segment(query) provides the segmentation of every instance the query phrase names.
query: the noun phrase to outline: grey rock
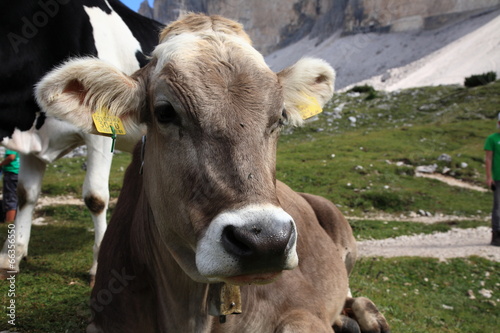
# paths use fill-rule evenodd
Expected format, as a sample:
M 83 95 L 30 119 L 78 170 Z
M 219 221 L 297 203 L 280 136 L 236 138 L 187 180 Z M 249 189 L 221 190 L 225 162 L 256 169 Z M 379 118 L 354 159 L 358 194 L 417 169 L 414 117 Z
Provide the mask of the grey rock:
M 417 166 L 416 169 L 417 172 L 426 173 L 433 173 L 437 171 L 438 165 L 436 164 L 431 165 Z
M 450 163 L 452 161 L 452 157 L 450 155 L 446 154 L 441 154 L 438 158 L 437 160 L 440 161 L 442 161 Z

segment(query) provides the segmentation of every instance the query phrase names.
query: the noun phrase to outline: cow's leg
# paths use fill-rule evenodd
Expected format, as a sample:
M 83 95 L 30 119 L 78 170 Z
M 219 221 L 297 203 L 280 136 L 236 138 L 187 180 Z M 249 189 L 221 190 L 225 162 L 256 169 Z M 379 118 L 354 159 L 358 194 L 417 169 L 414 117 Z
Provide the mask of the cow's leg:
M 94 135 L 85 135 L 85 141 L 88 149 L 87 154 L 87 170 L 82 192 L 84 201 L 90 211 L 94 225 L 95 233 L 94 235 L 95 239 L 93 250 L 93 263 L 90 272 L 91 285 L 93 286 L 95 276 L 97 268 L 97 263 L 99 248 L 107 226 L 106 219 L 106 212 L 108 207 L 109 197 L 109 185 L 108 187 L 110 169 L 112 160 L 111 145 L 111 138 Z
M 0 254 L 0 279 L 4 279 L 10 276 L 12 271 L 19 272 L 19 266 L 20 262 L 28 253 L 28 246 L 30 238 L 32 222 L 33 212 L 41 190 L 41 186 L 46 167 L 46 163 L 32 155 L 20 155 L 20 168 L 18 184 L 18 210 L 14 224 L 13 230 L 15 237 L 15 242 L 11 243 L 9 237 L 6 241 Z
M 379 311 L 373 302 L 367 298 L 363 297 L 352 298 L 348 297 L 345 304 L 343 312 L 346 316 L 355 320 L 359 326 L 362 333 L 389 333 L 390 329 L 385 317 Z M 341 316 L 334 326 L 336 333 L 339 332 L 345 333 L 357 332 L 352 322 L 343 316 Z
M 307 311 L 303 310 L 291 310 L 282 315 L 278 326 L 274 332 L 279 333 L 301 333 L 305 332 L 326 333 L 332 333 L 332 329 L 329 324 L 325 322 L 315 315 Z

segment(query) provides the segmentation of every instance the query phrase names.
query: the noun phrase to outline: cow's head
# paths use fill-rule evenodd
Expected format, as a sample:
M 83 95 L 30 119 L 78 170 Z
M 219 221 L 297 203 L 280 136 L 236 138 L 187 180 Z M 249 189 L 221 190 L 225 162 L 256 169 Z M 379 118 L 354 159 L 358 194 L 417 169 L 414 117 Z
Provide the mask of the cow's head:
M 37 86 L 36 93 L 39 103 L 50 115 L 66 120 L 88 132 L 95 132 L 91 114 L 105 105 L 111 114 L 121 118 L 126 128 L 131 130 L 141 123 L 147 124 L 147 143 L 145 147 L 143 176 L 145 193 L 154 216 L 155 234 L 167 246 L 183 269 L 194 279 L 200 281 L 224 281 L 232 283 L 268 282 L 283 270 L 294 268 L 298 262 L 296 250 L 297 235 L 293 219 L 282 208 L 276 194 L 275 171 L 276 143 L 283 124 L 299 124 L 302 120 L 298 109 L 313 97 L 322 105 L 332 97 L 334 73 L 331 67 L 321 60 L 306 59 L 276 74 L 269 69 L 263 58 L 252 46 L 248 37 L 239 24 L 223 18 L 191 14 L 167 27 L 163 32 L 149 64 L 129 77 L 109 64 L 96 59 L 81 59 L 71 60 L 45 77 Z

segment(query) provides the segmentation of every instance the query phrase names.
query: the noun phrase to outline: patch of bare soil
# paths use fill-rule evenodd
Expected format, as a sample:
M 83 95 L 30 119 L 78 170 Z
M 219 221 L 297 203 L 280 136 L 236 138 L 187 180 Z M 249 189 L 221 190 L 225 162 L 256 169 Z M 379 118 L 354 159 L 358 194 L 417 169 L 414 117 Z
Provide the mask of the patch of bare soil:
M 489 190 L 484 187 L 482 187 L 472 184 L 468 183 L 458 179 L 453 178 L 453 177 L 435 173 L 430 174 L 417 172 L 414 176 L 434 179 L 443 182 L 451 186 L 459 187 L 481 192 L 486 192 Z
M 76 198 L 72 196 L 56 196 L 52 197 L 44 196 L 45 197 L 40 197 L 37 202 L 36 209 L 39 209 L 47 206 L 66 205 L 84 205 L 83 199 L 81 198 Z
M 424 223 L 429 224 L 442 222 L 455 221 L 478 220 L 489 220 L 489 217 L 481 216 L 477 215 L 471 216 L 462 216 L 450 215 L 438 214 L 430 216 L 420 215 L 414 212 L 413 212 L 408 215 L 400 214 L 402 215 L 397 215 L 385 213 L 368 213 L 361 216 L 353 216 L 345 217 L 349 220 L 362 220 L 385 221 L 412 222 Z
M 437 258 L 441 260 L 445 260 L 451 258 L 475 256 L 479 256 L 493 261 L 500 262 L 500 247 L 489 245 L 491 238 L 491 228 L 482 226 L 478 228 L 464 229 L 455 228 L 445 233 L 436 233 L 428 235 L 421 235 L 403 236 L 380 240 L 371 240 L 358 242 L 358 249 L 360 257 L 373 256 L 394 257 L 407 256 L 430 257 Z
M 46 206 L 69 205 L 77 205 L 81 206 L 85 204 L 82 198 L 78 198 L 71 196 L 55 196 L 49 197 L 45 196 L 39 198 L 36 207 L 37 210 Z M 111 205 L 116 204 L 117 199 L 116 198 L 112 198 L 109 204 Z

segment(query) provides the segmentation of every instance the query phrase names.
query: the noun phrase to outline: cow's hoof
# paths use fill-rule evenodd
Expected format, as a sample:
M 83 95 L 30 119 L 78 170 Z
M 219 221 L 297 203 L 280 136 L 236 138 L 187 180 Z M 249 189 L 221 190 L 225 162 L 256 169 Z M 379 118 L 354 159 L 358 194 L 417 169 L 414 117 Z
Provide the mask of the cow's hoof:
M 6 280 L 11 278 L 17 276 L 18 272 L 19 271 L 15 271 L 3 268 L 0 268 L 0 280 Z
M 358 324 L 362 333 L 390 333 L 390 328 L 384 315 L 379 311 L 375 305 L 370 299 L 363 297 L 358 297 L 356 298 L 351 298 L 347 300 L 344 309 L 344 313 L 355 320 Z
M 361 333 L 360 327 L 359 326 L 357 322 L 353 319 L 343 315 L 341 315 L 339 319 L 333 326 L 334 332 L 337 333 Z

